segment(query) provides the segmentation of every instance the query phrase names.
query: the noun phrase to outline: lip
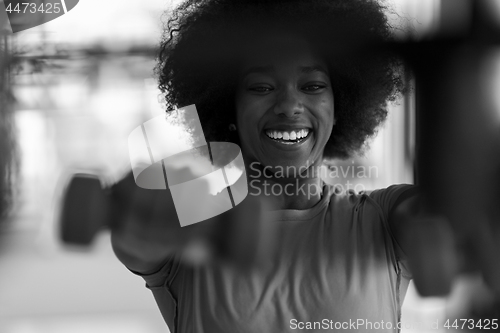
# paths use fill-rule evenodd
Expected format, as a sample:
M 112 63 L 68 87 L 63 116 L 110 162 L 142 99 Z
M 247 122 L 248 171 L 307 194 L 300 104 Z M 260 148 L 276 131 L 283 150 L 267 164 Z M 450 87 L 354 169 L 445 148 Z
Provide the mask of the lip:
M 269 126 L 263 129 L 264 132 L 268 130 L 285 131 L 293 131 L 297 130 L 306 129 L 310 131 L 312 131 L 312 129 L 310 126 L 302 125 L 289 125 L 291 126 L 283 125 L 279 125 L 275 126 Z

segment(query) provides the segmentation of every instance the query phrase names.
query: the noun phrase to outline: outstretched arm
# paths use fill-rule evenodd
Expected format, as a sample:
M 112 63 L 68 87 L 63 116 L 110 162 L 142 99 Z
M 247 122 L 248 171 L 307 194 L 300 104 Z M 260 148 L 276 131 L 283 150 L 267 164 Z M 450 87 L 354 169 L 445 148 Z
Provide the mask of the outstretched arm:
M 455 277 L 466 271 L 473 270 L 479 270 L 493 291 L 500 291 L 500 278 L 497 267 L 493 265 L 483 265 L 487 259 L 495 250 L 492 242 L 493 236 L 484 233 L 485 222 L 478 219 L 470 222 L 473 231 L 466 232 L 462 229 L 457 228 L 452 221 L 443 215 L 429 213 L 426 197 L 421 193 L 417 193 L 398 201 L 389 215 L 389 223 L 399 245 L 407 259 L 416 287 L 423 296 L 445 295 L 449 293 Z
M 272 249 L 273 223 L 266 223 L 265 211 L 271 209 L 271 198 L 257 197 L 249 195 L 236 207 L 222 214 L 198 223 L 181 227 L 177 215 L 171 193 L 167 190 L 148 190 L 140 188 L 136 185 L 133 176 L 130 174 L 113 187 L 113 199 L 115 214 L 111 214 L 115 220 L 111 223 L 113 248 L 118 258 L 126 267 L 135 272 L 145 274 L 156 272 L 175 254 L 181 254 L 185 261 L 194 263 L 215 260 L 222 260 L 247 268 L 260 262 L 261 257 L 267 256 Z M 197 209 L 196 202 L 191 209 Z

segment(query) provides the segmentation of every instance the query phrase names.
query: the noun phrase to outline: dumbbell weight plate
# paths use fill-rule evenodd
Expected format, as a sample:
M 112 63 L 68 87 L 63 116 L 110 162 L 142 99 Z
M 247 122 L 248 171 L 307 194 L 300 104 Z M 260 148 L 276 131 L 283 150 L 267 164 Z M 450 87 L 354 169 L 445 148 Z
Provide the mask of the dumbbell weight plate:
M 108 197 L 102 187 L 100 179 L 96 176 L 87 174 L 76 174 L 70 181 L 63 197 L 60 221 L 60 229 L 62 241 L 67 244 L 88 245 L 91 243 L 98 231 L 106 225 L 108 210 Z

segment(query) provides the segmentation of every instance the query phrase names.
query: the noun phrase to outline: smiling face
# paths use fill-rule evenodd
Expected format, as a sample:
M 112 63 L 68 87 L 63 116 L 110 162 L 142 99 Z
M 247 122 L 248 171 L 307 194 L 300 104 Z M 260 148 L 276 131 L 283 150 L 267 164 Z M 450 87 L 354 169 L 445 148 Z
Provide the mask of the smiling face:
M 237 123 L 241 146 L 247 164 L 258 162 L 263 167 L 280 168 L 292 167 L 298 170 L 302 166 L 321 163 L 323 159 L 323 150 L 330 136 L 334 122 L 334 98 L 326 64 L 318 57 L 304 40 L 281 37 L 275 37 L 252 49 L 242 67 L 236 99 Z

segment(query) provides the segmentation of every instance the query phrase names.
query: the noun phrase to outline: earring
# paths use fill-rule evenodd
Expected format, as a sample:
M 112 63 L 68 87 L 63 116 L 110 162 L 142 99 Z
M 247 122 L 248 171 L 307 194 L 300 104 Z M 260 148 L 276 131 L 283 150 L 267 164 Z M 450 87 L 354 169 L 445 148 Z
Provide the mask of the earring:
M 237 130 L 236 125 L 235 125 L 231 123 L 230 125 L 229 123 L 229 131 L 232 132 L 236 131 Z

